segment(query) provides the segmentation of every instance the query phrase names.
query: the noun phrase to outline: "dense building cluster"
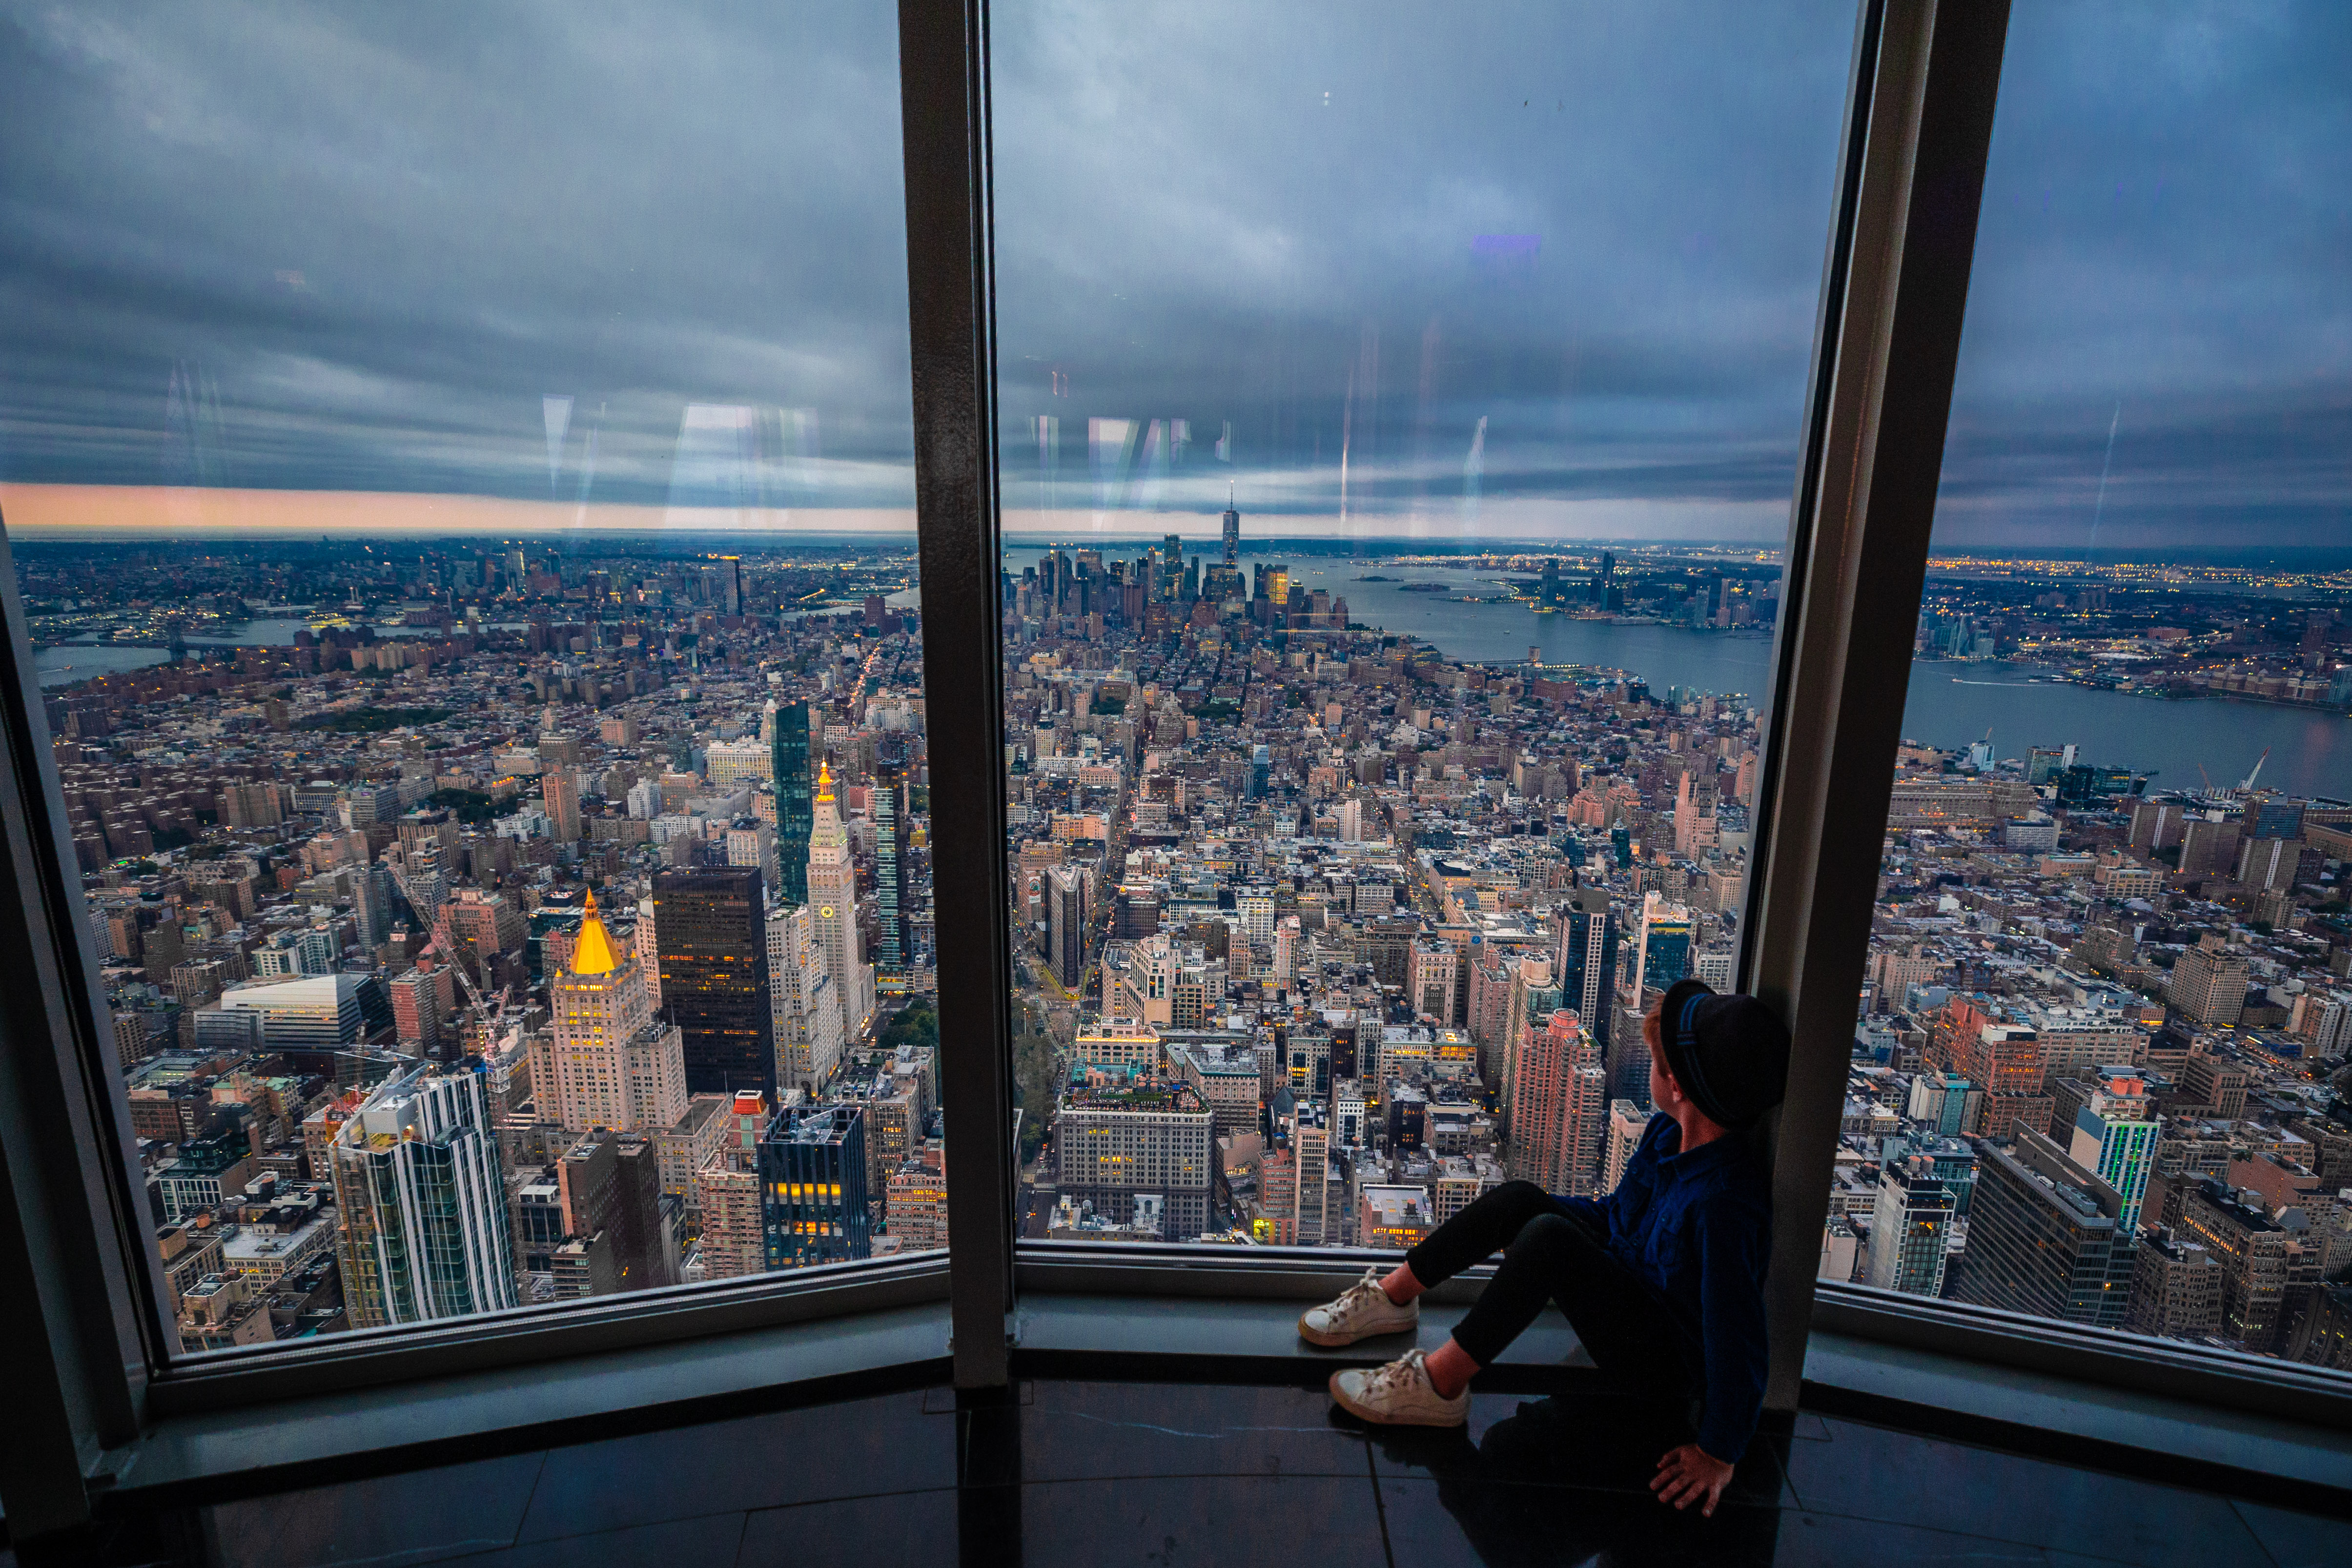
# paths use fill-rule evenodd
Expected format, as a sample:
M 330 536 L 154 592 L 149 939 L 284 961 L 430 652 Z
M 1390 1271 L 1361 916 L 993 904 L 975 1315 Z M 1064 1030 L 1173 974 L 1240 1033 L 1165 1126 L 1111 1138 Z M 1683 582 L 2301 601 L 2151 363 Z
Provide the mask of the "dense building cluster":
M 1407 1245 L 1491 1186 L 1521 1176 L 1564 1193 L 1607 1191 L 1647 1121 L 1650 1076 L 1640 1017 L 1679 977 L 1730 978 L 1756 772 L 1756 715 L 1745 697 L 1650 689 L 1621 671 L 1453 664 L 1425 644 L 1349 622 L 1345 600 L 1294 588 L 1282 563 L 1240 564 L 1238 515 L 1227 512 L 1220 559 L 1188 559 L 1175 536 L 1126 561 L 1058 549 L 1003 584 L 1008 667 L 1008 798 L 1033 1035 L 1021 1066 L 1026 1103 L 1052 1109 L 1029 1146 L 1027 1232 L 1046 1239 L 1108 1234 L 1309 1245 Z M 1748 626 L 1771 600 L 1717 580 L 1687 598 L 1695 625 Z M 1611 560 L 1580 583 L 1545 562 L 1527 597 L 1545 606 L 1622 596 Z
M 924 695 L 908 560 L 819 549 L 751 560 L 638 552 L 335 552 L 203 564 L 204 607 L 303 606 L 291 647 L 238 647 L 51 690 L 47 714 L 174 1310 L 189 1344 L 225 1344 L 946 1246 L 950 1227 L 938 1067 Z M 1371 625 L 1242 537 L 1231 509 L 1213 545 L 1046 549 L 1001 582 L 1023 1234 L 1037 1240 L 1405 1247 L 1507 1178 L 1580 1195 L 1612 1190 L 1654 1111 L 1642 1019 L 1677 978 L 1733 981 L 1759 758 L 1753 702 L 1595 666 L 1468 661 Z M 2242 784 L 2185 794 L 2056 744 L 2006 760 L 1986 744 L 1900 750 L 1819 1270 L 1823 1277 L 2345 1366 L 2352 1346 L 2352 927 L 2345 920 L 2352 804 Z M 1779 609 L 1764 570 L 1594 553 L 1492 559 L 1529 609 L 1754 636 Z M 1991 570 L 1930 593 L 1920 655 L 1969 658 L 2160 637 L 2132 580 L 2054 591 Z M 78 563 L 36 556 L 26 571 L 34 622 L 58 635 L 170 631 L 167 559 Z M 2208 650 L 2269 644 L 2284 622 L 2205 620 L 2184 633 Z
M 1649 688 L 1620 672 L 1451 663 L 1425 645 L 1348 622 L 1345 602 L 1292 594 L 1282 565 L 1239 569 L 1230 513 L 1223 563 L 1186 560 L 1175 538 L 1128 562 L 1059 549 L 1005 585 L 1016 911 L 1034 936 L 1029 997 L 1046 1033 L 1024 1080 L 1059 1102 L 1030 1170 L 1029 1234 L 1407 1246 L 1496 1182 L 1522 1176 L 1565 1194 L 1612 1189 L 1652 1112 L 1640 1018 L 1684 974 L 1729 983 L 1756 769 L 1755 715 L 1742 698 Z M 2145 779 L 2051 746 L 2019 758 L 1904 747 L 1820 1270 L 1828 1277 L 2342 1365 L 2352 1352 L 2352 1115 L 2331 1077 L 2352 1047 L 2352 948 L 2342 919 L 2352 808 L 2258 788 L 2149 795 Z M 1959 590 L 1984 640 L 1946 648 L 1950 605 L 1923 614 L 1922 653 L 1986 657 L 2054 635 L 2052 612 L 2127 622 L 2147 607 L 2041 590 L 2016 617 L 1998 606 L 2017 586 L 1997 572 Z M 1618 601 L 1608 555 L 1579 583 L 1545 562 L 1525 597 L 1538 606 Z M 1771 599 L 1715 588 L 1669 612 L 1695 628 L 1747 625 Z M 2195 646 L 2262 646 L 2264 619 L 2200 620 Z M 2297 616 L 2304 654 L 2329 653 L 2333 620 Z
M 2347 1111 L 2343 1061 L 2352 1047 L 2352 949 L 2343 932 L 2344 865 L 2352 859 L 2352 805 L 2293 799 L 2247 784 L 2193 794 L 2146 793 L 2139 779 L 2083 766 L 2058 749 L 2008 762 L 1906 747 L 1896 784 L 1822 1266 L 1823 1276 L 2345 1367 L 2352 1364 L 2352 1113 Z
M 126 550 L 100 561 L 33 552 L 25 577 L 37 634 L 130 641 L 166 630 L 174 662 L 52 688 L 47 713 L 173 1312 L 189 1346 L 226 1346 L 945 1245 L 919 628 L 886 601 L 910 583 L 908 559 L 820 549 L 771 559 L 437 549 L 399 558 L 326 546 L 292 554 Z M 182 577 L 247 614 L 301 616 L 291 646 L 187 650 L 168 584 Z

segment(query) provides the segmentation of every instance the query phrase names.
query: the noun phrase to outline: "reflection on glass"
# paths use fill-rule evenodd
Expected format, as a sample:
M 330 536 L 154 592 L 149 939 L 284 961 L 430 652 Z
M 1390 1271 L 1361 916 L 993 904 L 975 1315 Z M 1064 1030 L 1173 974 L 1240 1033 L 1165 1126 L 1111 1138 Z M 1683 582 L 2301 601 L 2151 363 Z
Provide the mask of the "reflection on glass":
M 1745 873 L 1755 758 L 1854 16 L 1836 3 L 1765 19 L 1725 6 L 1593 16 L 1544 8 L 1390 7 L 1372 26 L 1346 8 L 1003 5 L 993 16 L 1004 629 L 1026 1236 L 1403 1247 L 1509 1176 L 1574 1194 L 1611 1190 L 1652 1111 L 1639 1015 L 1684 974 L 1728 984 Z
M 11 25 L 12 46 L 34 57 L 10 98 L 9 188 L 0 481 L 122 1075 L 181 1343 L 208 1350 L 883 1256 L 945 1245 L 922 684 L 915 583 L 895 37 L 887 14 L 793 17 L 716 4 L 584 16 L 146 17 L 136 30 L 64 13 Z
M 2343 869 L 2352 845 L 2352 676 L 2343 611 L 2352 591 L 2340 345 L 2352 322 L 2340 214 L 2352 97 L 2326 61 L 2346 45 L 2340 16 L 2294 7 L 2262 19 L 2170 6 L 2094 11 L 2034 4 L 2014 13 L 1898 770 L 1822 1269 L 1824 1277 L 2347 1369 L 2352 1347 L 2352 1128 L 2339 1095 L 2352 1027 L 2352 942 Z

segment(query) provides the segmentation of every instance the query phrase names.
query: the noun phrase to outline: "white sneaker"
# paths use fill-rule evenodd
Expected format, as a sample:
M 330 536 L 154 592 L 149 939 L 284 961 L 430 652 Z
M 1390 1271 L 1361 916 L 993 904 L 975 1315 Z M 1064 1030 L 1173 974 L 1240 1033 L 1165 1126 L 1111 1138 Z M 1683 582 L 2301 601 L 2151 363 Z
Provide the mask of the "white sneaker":
M 1347 1346 L 1367 1337 L 1418 1330 L 1418 1300 L 1402 1306 L 1396 1305 L 1381 1287 L 1381 1272 L 1377 1267 L 1368 1267 L 1361 1280 L 1331 1302 L 1307 1311 L 1298 1321 L 1298 1332 L 1309 1343 L 1328 1347 Z
M 1343 1409 L 1363 1420 L 1378 1424 L 1435 1427 L 1459 1427 L 1466 1422 L 1469 1406 L 1467 1390 L 1450 1399 L 1437 1394 L 1425 1370 L 1423 1353 L 1417 1348 L 1398 1360 L 1374 1369 L 1347 1369 L 1335 1373 L 1328 1381 L 1331 1396 Z

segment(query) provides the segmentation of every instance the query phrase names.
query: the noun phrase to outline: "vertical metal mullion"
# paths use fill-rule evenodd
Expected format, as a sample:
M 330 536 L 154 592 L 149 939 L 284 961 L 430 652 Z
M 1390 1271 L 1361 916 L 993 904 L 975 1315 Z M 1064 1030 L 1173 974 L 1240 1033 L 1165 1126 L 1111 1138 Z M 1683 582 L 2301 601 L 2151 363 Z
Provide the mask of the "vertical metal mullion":
M 942 1090 L 947 1130 L 954 1381 L 961 1388 L 1006 1384 L 1014 1212 L 1007 874 L 1005 847 L 993 331 L 989 193 L 985 0 L 899 0 L 899 37 L 917 499 L 937 932 Z
M 1742 963 L 1744 983 L 1783 1012 L 1795 1040 L 1785 1100 L 1773 1128 L 1775 1242 L 1768 1290 L 1772 1359 L 1768 1404 L 1793 1409 L 1801 1384 L 1818 1254 L 1865 956 L 1958 355 L 2009 11 L 2007 0 L 1885 0 L 1880 17 L 1864 16 L 1857 52 L 1844 188 L 1825 282 L 1808 437 L 1791 521 L 1784 612 L 1775 651 L 1776 675 Z
M 0 1354 L 8 1361 L 0 1440 L 0 1500 L 19 1542 L 80 1524 L 89 1508 L 81 1479 L 100 1463 L 100 1451 L 135 1437 L 147 1375 L 173 1348 L 161 1305 L 161 1272 L 152 1243 L 107 1009 L 84 936 L 89 925 L 10 553 L 0 532 L 0 969 L 13 980 L 0 1015 Z

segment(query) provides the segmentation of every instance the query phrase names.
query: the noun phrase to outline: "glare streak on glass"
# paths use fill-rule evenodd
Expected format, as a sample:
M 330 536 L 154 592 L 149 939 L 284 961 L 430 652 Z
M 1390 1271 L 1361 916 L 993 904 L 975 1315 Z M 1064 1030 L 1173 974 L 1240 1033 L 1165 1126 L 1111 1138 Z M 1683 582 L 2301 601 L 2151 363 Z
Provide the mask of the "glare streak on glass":
M 215 1350 L 943 1248 L 949 1234 L 940 1105 L 895 30 L 886 8 L 792 16 L 718 1 L 567 13 L 418 6 L 378 15 L 64 11 L 1 23 L 10 222 L 0 244 L 0 486 L 175 1334 L 185 1351 Z
M 2080 7 L 2032 3 L 2013 13 L 1929 563 L 1820 1270 L 1822 1278 L 2352 1371 L 2352 1125 L 2344 1061 L 2352 1041 L 2352 947 L 2345 867 L 2352 859 L 2352 477 L 2343 465 L 2352 271 L 2340 197 L 2352 175 L 2352 98 L 2336 66 L 2352 37 L 2333 8 Z
M 1618 9 L 1072 5 L 1003 0 L 992 22 L 1008 803 L 1013 832 L 1025 1237 L 1403 1248 L 1508 1177 L 1580 1196 L 1610 1192 L 1654 1109 L 1641 1017 L 1685 975 L 1727 985 L 1738 936 L 1758 745 L 1854 13 L 1832 3 L 1772 16 L 1713 5 Z

